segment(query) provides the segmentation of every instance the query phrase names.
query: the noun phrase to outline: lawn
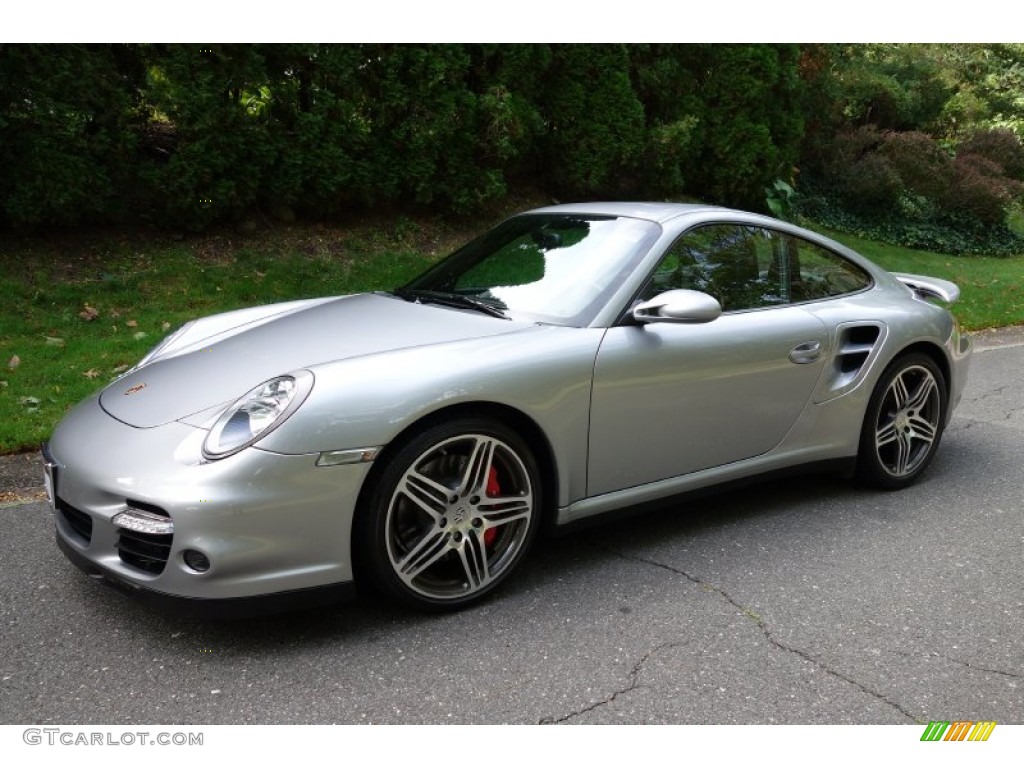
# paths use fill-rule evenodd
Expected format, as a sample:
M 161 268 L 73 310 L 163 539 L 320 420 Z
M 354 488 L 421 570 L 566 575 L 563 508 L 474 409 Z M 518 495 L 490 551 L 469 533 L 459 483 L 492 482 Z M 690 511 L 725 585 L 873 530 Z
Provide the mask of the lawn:
M 862 254 L 890 271 L 927 275 L 947 279 L 957 284 L 961 290 L 961 299 L 952 309 L 966 330 L 974 330 L 1020 324 L 1024 323 L 1024 257 L 1010 258 L 957 257 L 893 246 L 840 233 L 829 233 L 832 237 Z
M 97 235 L 27 240 L 0 246 L 0 289 L 4 298 L 0 311 L 0 453 L 35 449 L 67 409 L 129 367 L 168 332 L 191 318 L 255 304 L 394 287 L 409 279 L 464 239 L 464 232 L 450 226 L 401 220 L 385 229 L 372 223 L 341 229 L 307 226 L 278 227 L 246 236 L 223 233 L 191 238 Z M 842 235 L 834 236 L 891 270 L 928 274 L 956 281 L 964 293 L 956 314 L 969 330 L 1024 322 L 1024 259 L 958 258 L 904 249 Z

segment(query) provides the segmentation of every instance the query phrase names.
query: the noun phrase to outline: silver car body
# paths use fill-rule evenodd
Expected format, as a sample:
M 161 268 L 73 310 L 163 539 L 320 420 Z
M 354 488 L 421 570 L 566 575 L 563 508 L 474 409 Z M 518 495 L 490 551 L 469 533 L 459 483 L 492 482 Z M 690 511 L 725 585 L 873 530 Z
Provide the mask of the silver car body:
M 352 528 L 365 482 L 379 453 L 432 415 L 486 409 L 530 431 L 550 483 L 551 523 L 560 527 L 608 511 L 777 470 L 856 457 L 868 401 L 885 366 L 908 349 L 919 349 L 934 357 L 948 380 L 947 420 L 964 390 L 971 344 L 947 311 L 923 299 L 926 294 L 955 300 L 956 286 L 929 278 L 891 275 L 838 243 L 785 223 L 752 214 L 702 206 L 622 203 L 561 206 L 535 211 L 619 215 L 657 222 L 661 235 L 586 328 L 502 319 L 451 307 L 406 302 L 389 294 L 367 294 L 260 307 L 200 320 L 172 339 L 139 366 L 72 410 L 54 431 L 47 454 L 56 482 L 56 524 L 60 545 L 80 566 L 129 588 L 194 599 L 248 598 L 353 582 Z M 708 222 L 759 226 L 800 236 L 850 260 L 871 275 L 871 288 L 850 295 L 749 311 L 726 312 L 710 323 L 619 323 L 668 246 L 687 230 Z M 202 444 L 213 422 L 239 395 L 273 376 L 299 370 L 311 372 L 316 384 L 296 412 L 256 444 L 218 461 L 204 459 Z M 123 561 L 116 544 L 115 514 L 152 507 L 164 510 L 173 522 L 173 540 L 164 571 L 150 574 Z M 179 554 L 190 548 L 205 552 L 213 566 L 199 574 Z M 89 537 L 71 523 L 76 516 L 88 516 Z M 812 347 L 810 359 L 793 358 Z

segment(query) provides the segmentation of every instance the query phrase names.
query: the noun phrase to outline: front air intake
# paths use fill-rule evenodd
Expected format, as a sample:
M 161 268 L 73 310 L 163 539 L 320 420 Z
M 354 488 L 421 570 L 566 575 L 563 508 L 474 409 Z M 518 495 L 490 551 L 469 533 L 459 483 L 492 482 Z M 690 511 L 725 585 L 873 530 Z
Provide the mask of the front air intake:
M 149 504 L 128 500 L 129 509 L 125 512 L 115 515 L 113 519 L 118 535 L 115 545 L 121 561 L 127 565 L 154 575 L 162 573 L 168 561 L 173 541 L 173 524 L 168 513 L 164 510 Z
M 55 507 L 65 525 L 84 543 L 88 545 L 91 541 L 93 526 L 92 518 L 86 513 L 77 509 L 58 497 L 55 501 Z

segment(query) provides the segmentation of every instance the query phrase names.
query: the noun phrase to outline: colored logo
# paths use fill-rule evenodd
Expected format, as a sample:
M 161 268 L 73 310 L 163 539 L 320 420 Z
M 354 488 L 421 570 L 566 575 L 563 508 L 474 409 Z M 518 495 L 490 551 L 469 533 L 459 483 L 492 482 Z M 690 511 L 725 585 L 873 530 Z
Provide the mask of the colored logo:
M 920 739 L 922 741 L 987 741 L 997 723 L 993 721 L 931 721 L 926 728 Z

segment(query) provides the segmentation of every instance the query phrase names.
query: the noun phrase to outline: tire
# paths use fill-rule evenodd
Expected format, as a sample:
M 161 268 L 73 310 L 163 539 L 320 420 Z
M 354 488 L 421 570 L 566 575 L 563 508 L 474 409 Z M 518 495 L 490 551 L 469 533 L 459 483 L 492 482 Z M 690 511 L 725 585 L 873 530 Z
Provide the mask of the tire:
M 858 456 L 857 477 L 863 483 L 872 487 L 891 490 L 907 487 L 916 481 L 931 462 L 939 446 L 945 422 L 947 395 L 945 379 L 937 365 L 927 355 L 910 354 L 896 359 L 883 373 L 870 399 L 862 429 Z
M 508 577 L 526 553 L 536 535 L 541 515 L 542 489 L 537 464 L 527 444 L 511 429 L 491 419 L 468 417 L 430 427 L 403 444 L 386 461 L 357 517 L 355 535 L 360 576 L 367 576 L 380 593 L 403 604 L 427 611 L 456 610 L 480 600 Z

